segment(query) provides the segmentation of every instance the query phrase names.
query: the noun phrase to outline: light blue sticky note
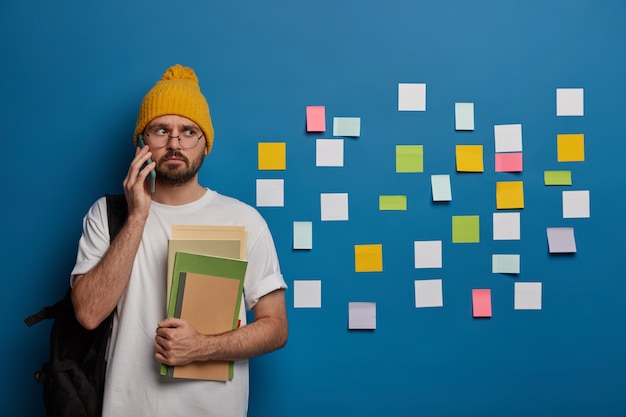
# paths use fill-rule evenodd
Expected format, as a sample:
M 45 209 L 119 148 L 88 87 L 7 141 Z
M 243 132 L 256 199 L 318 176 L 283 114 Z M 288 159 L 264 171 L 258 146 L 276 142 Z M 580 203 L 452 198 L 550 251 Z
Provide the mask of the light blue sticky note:
M 452 200 L 450 180 L 450 175 L 446 174 L 442 175 L 431 175 L 432 197 L 433 201 L 450 201 Z
M 492 273 L 516 274 L 520 273 L 520 254 L 492 254 Z
M 356 137 L 360 136 L 360 117 L 334 117 L 333 122 L 333 136 Z
M 474 103 L 455 103 L 455 129 L 458 131 L 474 131 Z
M 294 221 L 293 224 L 293 249 L 312 249 L 312 222 L 308 221 Z

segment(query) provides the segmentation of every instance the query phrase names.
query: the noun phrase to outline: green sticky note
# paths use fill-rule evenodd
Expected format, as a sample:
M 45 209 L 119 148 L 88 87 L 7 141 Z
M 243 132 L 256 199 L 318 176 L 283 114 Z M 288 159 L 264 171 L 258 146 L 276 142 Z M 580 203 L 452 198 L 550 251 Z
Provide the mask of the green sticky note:
M 408 173 L 423 172 L 423 145 L 396 145 L 396 173 Z
M 452 216 L 452 243 L 478 243 L 480 240 L 479 216 L 475 215 L 469 216 Z
M 571 171 L 567 170 L 562 171 L 544 171 L 544 181 L 545 185 L 572 185 Z
M 380 195 L 379 198 L 379 210 L 407 210 L 407 197 L 403 195 Z
M 520 254 L 492 254 L 492 272 L 495 273 L 516 274 L 520 273 Z

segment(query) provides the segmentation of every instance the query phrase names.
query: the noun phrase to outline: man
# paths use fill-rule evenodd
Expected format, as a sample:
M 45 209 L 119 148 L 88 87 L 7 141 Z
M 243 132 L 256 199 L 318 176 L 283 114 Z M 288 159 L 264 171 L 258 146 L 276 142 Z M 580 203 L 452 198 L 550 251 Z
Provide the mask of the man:
M 176 65 L 167 70 L 162 79 L 147 93 L 140 107 L 135 133 L 135 145 L 141 134 L 147 146 L 137 148 L 123 184 L 129 210 L 128 219 L 117 237 L 109 246 L 105 199 L 101 198 L 90 209 L 84 220 L 76 264 L 72 272 L 72 296 L 78 321 L 87 328 L 95 328 L 117 307 L 109 349 L 103 409 L 103 416 L 213 416 L 246 416 L 248 403 L 248 359 L 282 347 L 286 342 L 288 330 L 284 295 L 285 283 L 281 274 L 273 241 L 267 225 L 255 209 L 241 202 L 201 186 L 198 181 L 198 172 L 213 143 L 214 133 L 207 102 L 200 90 L 197 77 L 192 69 Z M 243 225 L 247 229 L 246 259 L 248 263 L 244 284 L 245 306 L 254 312 L 254 322 L 246 324 L 245 309 L 241 308 L 241 328 L 219 335 L 199 335 L 184 319 L 164 318 L 166 307 L 166 275 L 168 239 L 174 224 Z M 235 360 L 234 378 L 226 382 L 174 379 L 160 376 L 160 364 L 179 365 L 206 360 Z M 156 187 L 152 193 L 146 179 L 152 169 L 156 169 Z

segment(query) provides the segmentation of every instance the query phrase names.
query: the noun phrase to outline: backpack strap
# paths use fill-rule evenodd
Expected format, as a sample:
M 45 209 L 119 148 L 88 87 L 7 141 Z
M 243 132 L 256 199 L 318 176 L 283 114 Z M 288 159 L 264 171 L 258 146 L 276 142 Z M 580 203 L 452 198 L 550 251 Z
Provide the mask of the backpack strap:
M 31 327 L 36 324 L 45 319 L 51 319 L 57 316 L 58 312 L 64 310 L 64 303 L 62 299 L 53 305 L 49 306 L 45 306 L 40 310 L 36 313 L 31 315 L 24 319 L 25 324 L 29 327 Z
M 120 231 L 126 220 L 128 213 L 127 203 L 124 194 L 106 194 L 107 206 L 107 216 L 109 224 L 109 228 L 110 242 L 112 242 Z M 30 327 L 45 319 L 50 319 L 56 317 L 60 310 L 67 309 L 67 304 L 62 299 L 53 305 L 49 306 L 44 306 L 41 310 L 36 313 L 31 315 L 24 320 L 25 324 Z
M 126 199 L 124 194 L 106 194 L 107 206 L 107 214 L 109 225 L 110 242 L 113 241 L 124 224 L 128 214 L 128 209 Z

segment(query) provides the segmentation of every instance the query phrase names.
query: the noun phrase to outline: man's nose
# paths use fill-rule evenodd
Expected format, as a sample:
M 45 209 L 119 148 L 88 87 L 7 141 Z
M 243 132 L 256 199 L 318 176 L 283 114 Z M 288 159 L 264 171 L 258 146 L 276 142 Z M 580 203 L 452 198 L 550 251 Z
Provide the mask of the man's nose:
M 179 149 L 181 148 L 180 141 L 180 134 L 177 136 L 172 136 L 168 135 L 167 148 L 170 149 Z

